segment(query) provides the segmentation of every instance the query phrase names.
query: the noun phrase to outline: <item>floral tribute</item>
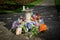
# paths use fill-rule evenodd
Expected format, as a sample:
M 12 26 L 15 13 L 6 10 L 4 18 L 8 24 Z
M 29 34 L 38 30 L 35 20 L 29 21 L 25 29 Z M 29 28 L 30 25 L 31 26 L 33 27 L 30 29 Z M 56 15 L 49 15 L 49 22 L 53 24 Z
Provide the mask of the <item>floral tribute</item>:
M 23 18 L 22 14 L 19 19 L 18 17 L 18 20 L 13 22 L 12 24 L 11 31 L 13 30 L 13 32 L 14 30 L 16 35 L 25 34 L 29 33 L 29 36 L 30 38 L 34 36 L 38 35 L 38 33 L 42 32 L 47 30 L 47 27 L 45 23 L 44 24 L 44 20 L 38 13 L 34 14 L 27 13 L 25 18 L 24 16 Z

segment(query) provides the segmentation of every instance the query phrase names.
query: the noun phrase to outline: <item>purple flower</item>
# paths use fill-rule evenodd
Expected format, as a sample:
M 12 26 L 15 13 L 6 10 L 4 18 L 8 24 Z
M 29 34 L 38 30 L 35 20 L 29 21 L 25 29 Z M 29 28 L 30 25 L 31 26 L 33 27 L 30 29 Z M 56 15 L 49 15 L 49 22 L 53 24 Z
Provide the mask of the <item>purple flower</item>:
M 10 29 L 16 29 L 14 28 L 18 27 L 19 23 L 18 21 L 14 21 L 12 25 L 12 28 Z

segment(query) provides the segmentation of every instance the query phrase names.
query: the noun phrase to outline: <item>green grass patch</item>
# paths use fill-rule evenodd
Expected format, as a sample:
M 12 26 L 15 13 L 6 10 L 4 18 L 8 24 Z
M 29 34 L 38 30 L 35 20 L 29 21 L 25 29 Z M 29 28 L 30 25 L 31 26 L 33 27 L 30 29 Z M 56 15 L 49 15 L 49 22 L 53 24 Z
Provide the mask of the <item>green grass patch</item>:
M 55 0 L 55 4 L 57 5 L 60 5 L 60 0 Z
M 26 5 L 35 5 L 40 4 L 40 2 L 44 1 L 42 0 L 37 0 L 33 2 Z
M 1 13 L 5 14 L 3 13 L 7 14 L 14 13 L 14 11 L 8 10 L 3 10 L 1 11 L 0 9 L 0 13 Z
M 55 0 L 55 4 L 58 12 L 60 12 L 60 0 Z
M 22 11 L 23 7 L 23 5 L 20 6 L 20 7 L 15 10 L 0 10 L 0 13 L 18 13 Z M 26 9 L 28 6 L 30 8 L 34 6 L 35 5 L 25 5 Z
M 6 10 L 0 11 L 0 12 L 11 13 L 15 13 L 13 12 L 17 13 L 21 12 L 22 8 L 23 5 L 21 6 L 15 10 Z M 40 2 L 44 1 L 42 0 L 37 0 L 31 3 L 27 3 L 29 4 L 25 5 L 27 9 L 28 6 L 29 8 L 33 7 L 38 4 L 40 4 Z M 15 4 L 13 5 L 17 4 L 11 1 L 8 1 L 5 3 L 10 4 Z

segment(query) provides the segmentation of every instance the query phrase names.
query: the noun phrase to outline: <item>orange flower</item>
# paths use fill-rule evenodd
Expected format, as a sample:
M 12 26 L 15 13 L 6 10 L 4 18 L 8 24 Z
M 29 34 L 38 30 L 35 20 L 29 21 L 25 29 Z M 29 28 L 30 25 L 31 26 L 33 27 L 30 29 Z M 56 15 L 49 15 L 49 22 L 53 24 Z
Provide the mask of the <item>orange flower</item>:
M 40 24 L 39 29 L 40 32 L 48 30 L 47 29 L 47 28 L 45 24 Z

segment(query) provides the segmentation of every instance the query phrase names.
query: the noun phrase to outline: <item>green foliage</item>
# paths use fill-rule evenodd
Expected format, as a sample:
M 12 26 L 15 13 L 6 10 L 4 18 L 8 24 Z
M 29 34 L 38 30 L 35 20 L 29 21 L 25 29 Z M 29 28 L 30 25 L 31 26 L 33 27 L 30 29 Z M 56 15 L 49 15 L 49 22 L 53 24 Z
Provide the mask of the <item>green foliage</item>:
M 55 0 L 56 7 L 58 12 L 60 12 L 60 0 Z
M 57 5 L 60 5 L 60 0 L 55 0 L 55 4 Z
M 18 8 L 14 10 L 4 10 L 0 12 L 11 13 L 16 12 L 17 13 L 21 12 L 22 8 L 23 5 Z M 35 0 L 34 2 L 26 4 L 25 6 L 27 7 L 25 8 L 29 7 L 29 8 L 33 7 L 37 4 L 38 4 L 43 0 Z M 13 1 L 7 0 L 6 0 L 5 3 L 6 4 L 16 5 L 18 3 Z M 19 5 L 20 5 L 20 4 L 19 3 Z
M 31 33 L 30 38 L 37 35 L 38 33 L 37 28 L 36 27 L 32 27 L 30 31 Z
M 43 0 L 36 0 L 33 2 L 26 5 L 32 5 L 41 4 L 39 3 Z
M 18 13 L 21 12 L 22 8 L 22 7 L 19 8 L 13 11 Z

